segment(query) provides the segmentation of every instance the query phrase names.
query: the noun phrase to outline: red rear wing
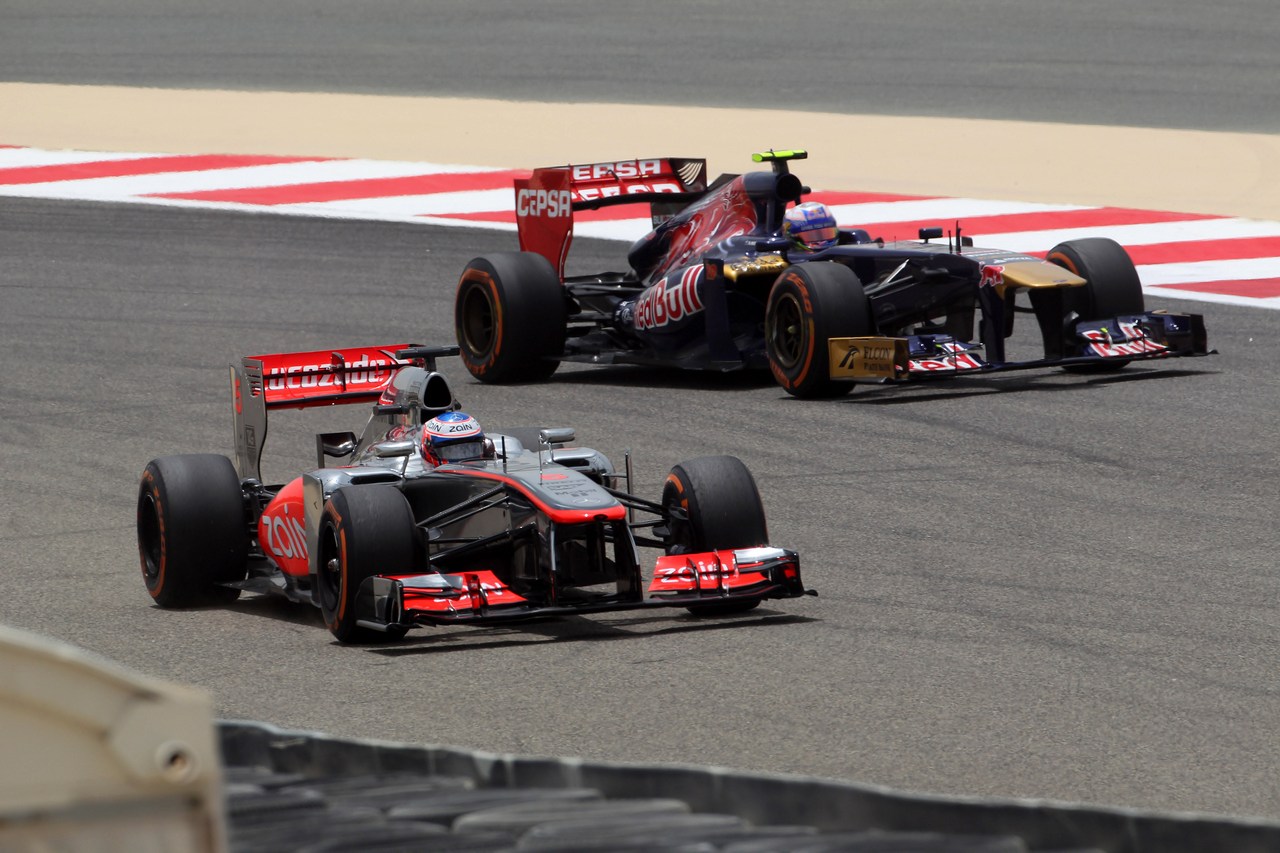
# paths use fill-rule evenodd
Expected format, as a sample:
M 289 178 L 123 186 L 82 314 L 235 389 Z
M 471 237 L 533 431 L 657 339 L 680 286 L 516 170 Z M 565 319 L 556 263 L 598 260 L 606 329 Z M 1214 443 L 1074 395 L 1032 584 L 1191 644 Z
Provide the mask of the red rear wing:
M 545 256 L 563 280 L 565 262 L 573 234 L 573 212 L 620 204 L 650 202 L 655 226 L 662 216 L 671 214 L 661 204 L 698 198 L 707 188 L 706 159 L 660 158 L 538 168 L 528 177 L 515 180 L 516 217 L 521 249 Z
M 397 359 L 396 353 L 409 348 L 411 344 L 394 344 L 385 346 L 365 346 L 331 350 L 249 356 L 243 360 L 246 367 L 255 366 L 260 370 L 261 383 L 250 382 L 249 393 L 262 393 L 267 409 L 304 408 L 327 405 L 374 402 L 391 383 L 397 369 L 411 363 Z
M 269 409 L 301 408 L 377 401 L 393 380 L 399 368 L 412 363 L 398 359 L 396 353 L 409 349 L 408 343 L 383 346 L 368 346 L 306 352 L 269 354 L 246 357 L 230 364 L 234 409 L 235 464 L 240 477 L 261 480 L 260 462 L 267 431 Z

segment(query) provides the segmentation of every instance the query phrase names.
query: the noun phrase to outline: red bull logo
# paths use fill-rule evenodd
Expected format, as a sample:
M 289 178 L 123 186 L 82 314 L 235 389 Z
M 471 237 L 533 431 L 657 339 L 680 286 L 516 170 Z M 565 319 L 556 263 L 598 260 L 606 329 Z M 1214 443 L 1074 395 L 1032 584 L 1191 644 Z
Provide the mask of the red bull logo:
M 634 325 L 637 330 L 657 329 L 688 318 L 704 310 L 698 291 L 703 269 L 702 265 L 685 269 L 673 283 L 672 276 L 666 277 L 644 292 L 636 303 Z

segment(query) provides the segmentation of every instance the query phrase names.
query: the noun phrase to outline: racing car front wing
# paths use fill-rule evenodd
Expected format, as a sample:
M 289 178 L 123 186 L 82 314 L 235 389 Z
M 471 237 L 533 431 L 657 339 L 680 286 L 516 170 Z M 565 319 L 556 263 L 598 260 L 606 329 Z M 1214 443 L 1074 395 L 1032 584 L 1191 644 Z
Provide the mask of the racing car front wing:
M 1072 330 L 1073 345 L 1070 353 L 1025 361 L 1006 361 L 983 357 L 983 346 L 942 334 L 919 334 L 897 337 L 845 337 L 828 339 L 830 374 L 831 379 L 882 383 L 910 381 L 938 377 L 1060 366 L 1088 365 L 1210 355 L 1202 315 L 1151 312 L 1108 319 L 1077 322 Z
M 657 563 L 647 598 L 638 593 L 594 593 L 573 588 L 545 593 L 536 600 L 517 594 L 490 571 L 372 576 L 362 582 L 356 598 L 357 625 L 379 631 L 433 624 L 490 624 L 566 615 L 660 607 L 687 607 L 727 605 L 818 594 L 801 583 L 798 553 L 783 548 L 761 547 L 661 557 Z

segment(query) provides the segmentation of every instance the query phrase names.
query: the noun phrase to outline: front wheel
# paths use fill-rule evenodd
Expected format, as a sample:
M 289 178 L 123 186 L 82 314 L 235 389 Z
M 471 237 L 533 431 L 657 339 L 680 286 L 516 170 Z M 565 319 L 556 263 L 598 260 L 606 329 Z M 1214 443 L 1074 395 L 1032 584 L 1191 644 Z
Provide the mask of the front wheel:
M 792 266 L 777 279 L 770 292 L 766 308 L 765 331 L 767 354 L 774 379 L 790 394 L 800 399 L 845 394 L 853 387 L 850 383 L 833 381 L 830 377 L 828 338 L 868 336 L 873 333 L 870 305 L 859 279 L 850 268 L 834 262 L 811 262 Z
M 1146 310 L 1141 282 L 1131 258 L 1121 245 L 1108 238 L 1087 238 L 1064 242 L 1054 247 L 1047 255 L 1047 260 L 1068 270 L 1086 280 L 1086 285 L 1067 289 L 1064 301 L 1064 321 L 1070 321 L 1073 315 L 1084 320 L 1107 319 L 1118 316 L 1142 314 Z M 1118 371 L 1130 362 L 1126 359 L 1109 359 L 1095 363 L 1064 366 L 1067 371 L 1080 373 Z
M 768 544 L 768 536 L 764 509 L 754 478 L 742 461 L 732 455 L 694 458 L 674 466 L 665 482 L 662 498 L 663 514 L 669 530 L 665 553 L 672 555 L 704 552 L 714 550 L 746 548 Z M 758 606 L 759 600 L 693 605 L 686 609 L 697 615 L 719 615 L 746 611 Z
M 564 289 L 553 266 L 543 256 L 529 252 L 503 252 L 473 259 L 462 273 L 455 295 L 455 330 L 462 360 L 469 373 L 482 382 L 496 384 L 543 380 L 551 376 L 558 367 L 566 340 L 566 310 Z
M 137 507 L 137 534 L 142 573 L 148 593 L 161 608 L 181 608 L 227 604 L 237 599 L 242 590 L 224 585 L 246 578 L 249 541 L 244 495 L 239 478 L 229 458 L 211 453 L 161 457 L 148 463 L 141 478 Z
M 335 638 L 341 643 L 373 643 L 403 638 L 406 629 L 394 628 L 384 632 L 357 625 L 357 596 L 362 584 L 367 578 L 380 574 L 403 574 L 411 571 L 414 563 L 415 529 L 412 511 L 403 494 L 391 485 L 368 485 L 339 489 L 326 502 L 320 523 L 315 590 L 324 621 Z

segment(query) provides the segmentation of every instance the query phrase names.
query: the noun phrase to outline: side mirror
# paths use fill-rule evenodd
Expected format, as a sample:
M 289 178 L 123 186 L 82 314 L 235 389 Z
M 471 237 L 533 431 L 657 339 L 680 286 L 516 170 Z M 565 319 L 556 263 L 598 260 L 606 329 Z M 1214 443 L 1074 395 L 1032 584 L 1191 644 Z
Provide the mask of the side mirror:
M 373 446 L 374 455 L 380 458 L 392 458 L 410 456 L 416 451 L 416 443 L 412 440 L 382 442 Z
M 357 447 L 357 436 L 352 432 L 321 433 L 317 435 L 318 446 L 326 457 L 343 457 L 351 455 Z
M 940 239 L 943 235 L 943 229 L 939 225 L 934 227 L 920 228 L 918 233 L 919 239 L 926 242 L 930 239 Z
M 575 429 L 565 427 L 563 428 L 546 428 L 539 431 L 539 441 L 543 444 L 549 446 L 566 444 L 575 440 L 576 436 Z
M 357 436 L 353 432 L 347 431 L 345 432 L 322 433 L 316 435 L 317 457 L 317 467 L 325 468 L 325 457 L 342 458 L 349 457 L 355 450 L 358 444 Z

